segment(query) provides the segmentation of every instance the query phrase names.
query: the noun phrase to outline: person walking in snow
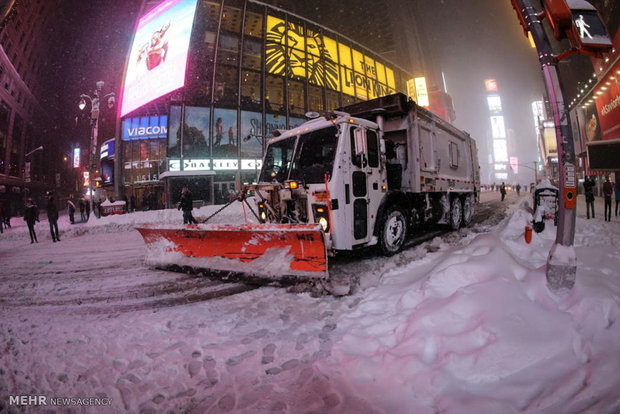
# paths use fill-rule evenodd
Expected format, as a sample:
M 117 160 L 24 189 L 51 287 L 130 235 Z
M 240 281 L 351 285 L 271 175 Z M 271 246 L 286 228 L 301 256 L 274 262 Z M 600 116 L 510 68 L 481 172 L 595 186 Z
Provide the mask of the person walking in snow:
M 79 207 L 81 218 L 81 222 L 82 222 L 86 221 L 85 212 L 85 205 L 86 203 L 84 198 L 82 196 L 79 201 Z
M 181 198 L 178 207 L 178 209 L 183 211 L 183 220 L 184 224 L 198 224 L 192 214 L 193 204 L 193 200 L 191 192 L 188 190 L 187 186 L 182 186 Z
M 75 223 L 74 219 L 74 215 L 76 208 L 75 204 L 69 199 L 67 201 L 67 211 L 70 221 L 71 225 Z
M 616 176 L 615 191 L 615 202 L 616 200 L 615 209 L 615 215 L 617 218 L 618 214 L 619 207 L 620 201 L 620 181 L 618 178 L 618 176 Z
M 86 221 L 90 220 L 89 219 L 90 213 L 90 203 L 89 201 L 85 201 L 84 205 L 85 211 Z
M 57 220 L 58 222 L 58 211 L 54 199 L 52 192 L 48 191 L 47 193 L 47 203 L 46 208 L 49 225 L 50 231 L 52 238 L 53 242 L 60 241 Z
M 500 191 L 501 197 L 501 201 L 504 201 L 506 195 L 506 191 L 505 184 L 503 181 L 499 189 Z
M 35 230 L 34 228 L 35 222 L 39 222 L 38 214 L 39 214 L 38 210 L 38 206 L 34 204 L 32 198 L 28 198 L 26 202 L 24 215 L 24 219 L 26 222 L 29 230 L 29 234 L 31 239 L 31 243 L 38 243 Z
M 587 215 L 587 219 L 591 218 L 590 217 L 590 208 L 592 212 L 592 218 L 595 218 L 594 201 L 594 188 L 595 184 L 593 179 L 586 175 L 583 185 L 586 203 Z
M 613 192 L 613 185 L 610 180 L 610 176 L 607 176 L 605 181 L 603 185 L 604 205 L 604 213 L 605 221 L 611 221 L 611 203 Z
M 519 184 L 517 184 L 516 187 L 517 194 L 518 196 L 520 195 L 521 185 Z

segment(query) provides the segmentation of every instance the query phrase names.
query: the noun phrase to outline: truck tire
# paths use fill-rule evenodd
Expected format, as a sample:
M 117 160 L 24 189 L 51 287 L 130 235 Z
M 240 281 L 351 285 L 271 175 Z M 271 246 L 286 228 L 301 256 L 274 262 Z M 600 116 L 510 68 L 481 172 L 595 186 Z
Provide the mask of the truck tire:
M 473 217 L 474 211 L 474 199 L 473 195 L 469 194 L 464 198 L 463 203 L 463 211 L 462 226 L 465 227 L 469 226 Z
M 406 240 L 407 234 L 407 219 L 406 215 L 401 207 L 395 205 L 386 209 L 382 217 L 379 235 L 379 243 L 383 256 L 391 256 L 399 252 L 402 248 Z
M 460 228 L 462 221 L 462 210 L 463 210 L 461 201 L 459 197 L 454 197 L 451 202 L 450 219 L 450 226 L 453 230 L 457 230 Z

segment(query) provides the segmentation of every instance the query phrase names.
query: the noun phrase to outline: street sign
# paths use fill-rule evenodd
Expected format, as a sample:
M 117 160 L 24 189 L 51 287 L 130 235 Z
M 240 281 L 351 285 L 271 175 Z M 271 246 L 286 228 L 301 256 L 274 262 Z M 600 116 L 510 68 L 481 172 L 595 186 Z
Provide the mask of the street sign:
M 564 189 L 565 207 L 568 209 L 575 209 L 576 197 L 577 195 L 576 186 L 575 165 L 567 162 L 564 166 Z
M 613 46 L 606 29 L 597 11 L 595 10 L 573 10 L 572 13 L 578 41 L 582 46 L 593 47 L 607 47 L 611 48 Z

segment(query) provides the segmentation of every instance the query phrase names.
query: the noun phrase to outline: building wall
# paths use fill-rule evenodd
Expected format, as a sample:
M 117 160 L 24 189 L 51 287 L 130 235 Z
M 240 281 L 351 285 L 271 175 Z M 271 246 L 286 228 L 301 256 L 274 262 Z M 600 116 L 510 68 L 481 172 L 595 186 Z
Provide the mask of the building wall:
M 13 216 L 20 211 L 25 196 L 39 197 L 46 186 L 53 182 L 54 177 L 50 170 L 50 164 L 40 150 L 26 157 L 27 153 L 45 143 L 45 137 L 42 131 L 42 121 L 45 117 L 40 101 L 49 54 L 49 28 L 53 21 L 54 6 L 50 2 L 40 1 L 15 2 L 8 19 L 2 22 L 0 34 L 0 200 Z M 29 164 L 30 168 L 24 168 Z

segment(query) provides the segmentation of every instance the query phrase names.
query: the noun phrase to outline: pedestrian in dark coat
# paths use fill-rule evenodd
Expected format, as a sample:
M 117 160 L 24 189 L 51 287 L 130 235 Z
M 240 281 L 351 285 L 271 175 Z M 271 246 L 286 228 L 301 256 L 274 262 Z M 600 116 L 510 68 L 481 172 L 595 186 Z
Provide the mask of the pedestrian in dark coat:
M 74 219 L 74 215 L 76 208 L 75 204 L 70 200 L 67 200 L 67 211 L 70 221 L 71 225 L 75 223 Z
M 618 211 L 620 203 L 620 180 L 617 174 L 616 178 L 615 189 L 615 202 L 616 200 L 615 209 L 615 216 L 618 216 Z
M 583 185 L 586 203 L 587 215 L 587 219 L 591 218 L 590 217 L 590 208 L 592 212 L 592 218 L 595 218 L 594 201 L 594 188 L 595 184 L 593 179 L 586 175 Z
M 39 214 L 38 210 L 38 206 L 34 204 L 32 198 L 28 198 L 25 206 L 24 219 L 26 222 L 29 230 L 29 234 L 31 239 L 31 243 L 38 243 L 35 230 L 34 228 L 35 222 L 39 222 L 38 214 Z
M 90 213 L 90 201 L 85 201 L 85 209 L 86 221 L 90 220 L 89 219 Z
M 0 234 L 3 233 L 4 225 L 4 218 L 3 207 L 1 203 L 0 206 Z
M 9 207 L 5 205 L 3 208 L 4 218 L 4 223 L 0 223 L 0 227 L 1 226 L 4 224 L 5 229 L 7 229 L 11 228 L 10 220 L 11 216 L 10 214 L 11 212 Z
M 604 205 L 605 207 L 604 211 L 605 221 L 611 221 L 611 205 L 613 193 L 613 185 L 610 180 L 610 176 L 607 176 L 605 181 L 603 185 Z
M 47 191 L 47 203 L 46 208 L 49 225 L 50 231 L 52 238 L 53 242 L 60 241 L 57 220 L 58 222 L 58 211 L 54 200 L 53 193 Z
M 179 204 L 178 209 L 183 211 L 183 218 L 184 224 L 198 224 L 192 214 L 193 204 L 193 198 L 191 193 L 188 189 L 186 185 L 182 187 L 181 198 Z
M 503 181 L 500 187 L 501 201 L 504 201 L 506 194 L 506 190 L 504 182 Z
M 80 198 L 79 203 L 79 208 L 81 216 L 81 220 L 82 222 L 86 221 L 85 210 L 85 206 L 86 202 L 84 198 Z

